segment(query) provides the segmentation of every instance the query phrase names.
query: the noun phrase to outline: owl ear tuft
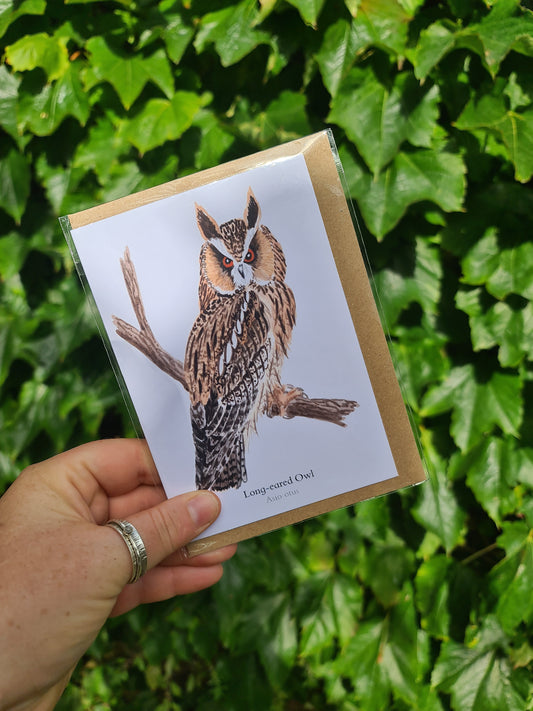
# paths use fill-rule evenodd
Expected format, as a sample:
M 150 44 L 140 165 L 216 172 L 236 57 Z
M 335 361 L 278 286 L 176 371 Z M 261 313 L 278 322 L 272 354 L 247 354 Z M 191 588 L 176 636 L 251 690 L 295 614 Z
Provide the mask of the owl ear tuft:
M 261 216 L 261 211 L 250 186 L 247 196 L 247 204 L 244 213 L 244 221 L 248 230 L 255 230 L 259 227 Z
M 217 223 L 202 207 L 195 203 L 197 224 L 203 238 L 208 241 L 215 239 L 221 238 L 221 234 Z

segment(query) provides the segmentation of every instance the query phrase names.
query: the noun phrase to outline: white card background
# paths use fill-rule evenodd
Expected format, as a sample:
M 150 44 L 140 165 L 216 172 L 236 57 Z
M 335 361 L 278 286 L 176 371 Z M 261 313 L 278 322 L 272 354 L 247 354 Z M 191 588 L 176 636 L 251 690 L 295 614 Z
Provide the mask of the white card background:
M 346 427 L 300 417 L 288 420 L 263 416 L 258 420 L 258 434 L 250 437 L 246 460 L 249 480 L 238 489 L 218 493 L 222 501 L 222 514 L 203 536 L 218 533 L 396 476 L 397 471 L 393 460 L 303 156 L 280 159 L 186 192 L 71 230 L 72 239 L 168 497 L 195 489 L 194 447 L 189 416 L 189 396 L 182 386 L 156 367 L 145 356 L 116 335 L 112 319 L 113 314 L 137 326 L 119 263 L 127 246 L 135 266 L 148 322 L 162 347 L 182 362 L 189 331 L 198 313 L 199 254 L 202 242 L 195 218 L 195 201 L 219 223 L 242 216 L 250 186 L 262 210 L 262 223 L 269 228 L 283 248 L 287 263 L 286 281 L 295 294 L 297 315 L 290 351 L 282 371 L 282 382 L 303 388 L 309 397 L 356 399 L 360 406 L 346 419 Z

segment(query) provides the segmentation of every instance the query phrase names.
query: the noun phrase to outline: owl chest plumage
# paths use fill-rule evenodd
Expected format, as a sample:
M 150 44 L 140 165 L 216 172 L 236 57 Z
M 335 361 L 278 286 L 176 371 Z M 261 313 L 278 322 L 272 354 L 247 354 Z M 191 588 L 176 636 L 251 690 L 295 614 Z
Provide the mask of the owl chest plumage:
M 231 296 L 219 296 L 212 299 L 196 320 L 191 331 L 186 350 L 185 367 L 191 402 L 205 404 L 214 393 L 222 402 L 246 400 L 249 408 L 246 419 L 252 426 L 264 407 L 269 390 L 280 382 L 280 372 L 282 361 L 288 352 L 294 321 L 294 298 L 290 289 L 284 284 L 272 284 L 241 292 Z
M 292 291 L 285 284 L 274 287 L 261 287 L 254 291 L 247 291 L 232 297 L 219 297 L 211 301 L 207 309 L 199 315 L 191 331 L 186 349 L 185 366 L 191 403 L 191 420 L 196 453 L 196 481 L 198 488 L 221 490 L 241 485 L 246 479 L 245 451 L 250 433 L 255 430 L 257 419 L 265 411 L 271 391 L 280 384 L 282 362 L 288 349 L 294 318 L 289 316 L 287 324 L 280 325 L 279 317 L 294 312 Z

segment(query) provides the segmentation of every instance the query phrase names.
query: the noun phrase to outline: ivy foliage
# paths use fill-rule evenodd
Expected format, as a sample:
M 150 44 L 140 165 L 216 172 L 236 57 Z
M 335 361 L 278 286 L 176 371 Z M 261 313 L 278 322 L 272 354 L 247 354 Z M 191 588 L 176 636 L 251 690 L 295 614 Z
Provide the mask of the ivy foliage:
M 359 207 L 376 288 L 430 475 L 428 483 L 244 543 L 213 591 L 135 611 L 109 623 L 80 665 L 60 709 L 320 710 L 523 711 L 533 708 L 533 503 L 533 310 L 533 248 L 530 232 L 533 216 L 533 15 L 528 0 L 170 0 L 0 1 L 0 380 L 1 482 L 6 486 L 22 466 L 89 439 L 132 432 L 57 223 L 57 217 L 331 126 L 337 139 L 351 195 Z

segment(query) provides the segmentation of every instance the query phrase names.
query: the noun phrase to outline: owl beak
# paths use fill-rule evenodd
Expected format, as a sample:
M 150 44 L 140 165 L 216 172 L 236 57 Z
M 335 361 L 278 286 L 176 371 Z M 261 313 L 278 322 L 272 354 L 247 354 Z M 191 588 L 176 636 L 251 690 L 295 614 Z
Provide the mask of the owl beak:
M 244 266 L 241 264 L 239 264 L 238 269 L 238 271 L 240 275 L 244 280 L 245 277 L 245 273 Z

